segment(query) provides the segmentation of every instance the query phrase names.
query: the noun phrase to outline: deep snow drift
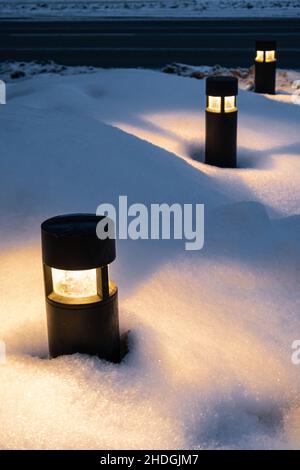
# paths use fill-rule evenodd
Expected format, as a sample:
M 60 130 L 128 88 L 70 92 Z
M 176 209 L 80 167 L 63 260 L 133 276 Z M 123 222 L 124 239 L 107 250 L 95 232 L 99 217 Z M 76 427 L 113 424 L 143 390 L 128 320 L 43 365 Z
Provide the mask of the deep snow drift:
M 300 448 L 300 369 L 291 362 L 291 343 L 300 336 L 299 299 L 300 233 L 300 149 L 299 130 L 300 108 L 286 91 L 272 98 L 241 90 L 238 98 L 239 116 L 239 169 L 223 170 L 203 165 L 204 123 L 204 81 L 156 72 L 137 70 L 100 70 L 83 74 L 65 76 L 45 74 L 9 82 L 8 87 L 8 104 L 0 107 L 0 182 L 1 252 L 0 275 L 1 302 L 0 315 L 0 340 L 5 341 L 8 353 L 6 364 L 0 365 L 0 448 L 5 448 L 267 448 Z M 129 202 L 205 203 L 206 229 L 205 248 L 199 252 L 184 252 L 184 242 L 152 241 L 117 241 L 118 257 L 111 270 L 120 291 L 120 316 L 122 331 L 130 330 L 130 352 L 119 367 L 91 358 L 76 355 L 48 361 L 40 250 L 40 223 L 47 217 L 66 212 L 94 211 L 101 202 L 117 202 L 119 195 L 128 195 Z

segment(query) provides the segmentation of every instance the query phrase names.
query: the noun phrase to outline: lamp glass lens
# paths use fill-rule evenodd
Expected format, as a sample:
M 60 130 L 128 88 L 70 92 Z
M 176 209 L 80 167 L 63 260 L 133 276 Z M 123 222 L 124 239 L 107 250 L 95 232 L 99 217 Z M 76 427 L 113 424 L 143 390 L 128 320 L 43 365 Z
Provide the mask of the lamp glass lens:
M 208 106 L 207 110 L 213 112 L 220 113 L 221 111 L 221 97 L 212 96 L 208 96 Z
M 258 62 L 263 62 L 264 60 L 264 51 L 259 51 L 259 49 L 256 53 L 256 58 L 254 59 Z
M 82 299 L 97 296 L 97 273 L 96 269 L 92 269 L 80 271 L 70 271 L 51 268 L 52 276 L 53 292 L 59 296 L 67 298 L 78 299 Z
M 227 96 L 226 98 L 225 96 L 224 109 L 225 107 L 225 112 L 230 113 L 228 112 L 232 112 L 236 110 L 235 101 L 235 96 Z
M 266 51 L 265 54 L 265 61 L 268 62 L 274 62 L 276 60 L 275 57 L 275 51 Z

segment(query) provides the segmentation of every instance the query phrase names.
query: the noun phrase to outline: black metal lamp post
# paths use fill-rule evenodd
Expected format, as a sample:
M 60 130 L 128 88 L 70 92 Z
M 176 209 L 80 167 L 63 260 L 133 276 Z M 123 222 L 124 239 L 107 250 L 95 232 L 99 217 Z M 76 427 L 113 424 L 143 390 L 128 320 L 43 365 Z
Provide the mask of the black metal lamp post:
M 238 93 L 238 80 L 233 77 L 209 77 L 206 81 L 206 131 L 205 154 L 205 163 L 219 167 L 236 168 L 237 134 L 237 116 L 236 97 Z
M 87 214 L 74 214 L 54 217 L 45 221 L 41 226 L 42 236 L 42 246 L 48 333 L 49 351 L 51 357 L 76 353 L 95 355 L 103 359 L 114 362 L 120 362 L 120 344 L 118 310 L 118 298 L 117 287 L 109 280 L 108 265 L 116 258 L 115 245 L 115 240 L 111 238 L 101 240 L 97 237 L 96 228 L 98 223 L 104 217 Z
M 256 47 L 255 70 L 255 92 L 258 93 L 275 94 L 276 82 L 276 41 L 256 41 Z

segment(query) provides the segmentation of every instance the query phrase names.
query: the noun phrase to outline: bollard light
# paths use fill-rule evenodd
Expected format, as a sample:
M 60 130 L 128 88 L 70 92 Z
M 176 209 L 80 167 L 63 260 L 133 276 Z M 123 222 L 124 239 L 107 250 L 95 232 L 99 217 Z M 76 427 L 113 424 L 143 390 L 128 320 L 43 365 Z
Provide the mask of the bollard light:
M 238 93 L 238 80 L 233 77 L 210 77 L 206 79 L 206 129 L 205 152 L 205 163 L 220 167 L 236 168 L 237 129 L 237 116 L 236 97 Z
M 116 258 L 115 245 L 115 239 L 109 238 L 101 240 L 97 237 L 96 230 L 97 225 L 103 217 L 90 214 L 72 214 L 51 218 L 42 223 L 42 246 L 49 349 L 50 357 L 79 353 L 94 355 L 112 362 L 120 362 L 120 344 L 118 310 L 118 294 L 116 285 L 109 279 L 108 265 Z
M 264 40 L 262 41 L 256 41 L 256 47 L 255 70 L 255 92 L 258 93 L 275 94 L 276 82 L 276 64 L 277 60 L 276 55 L 276 41 L 268 41 Z

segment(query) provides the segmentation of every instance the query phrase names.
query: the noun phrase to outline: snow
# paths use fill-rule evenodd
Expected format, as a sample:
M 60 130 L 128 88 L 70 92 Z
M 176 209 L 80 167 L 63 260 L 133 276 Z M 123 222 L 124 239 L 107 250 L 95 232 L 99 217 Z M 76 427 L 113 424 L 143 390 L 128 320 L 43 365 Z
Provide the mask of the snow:
M 150 17 L 193 17 L 197 18 L 206 17 L 253 17 L 300 17 L 300 11 L 299 0 L 184 0 L 67 0 L 46 0 L 42 1 L 36 0 L 0 0 L 0 17 L 61 17 Z
M 7 345 L 7 361 L 0 365 L 0 447 L 4 449 L 87 448 L 107 449 L 300 448 L 299 368 L 291 363 L 292 341 L 299 339 L 300 193 L 300 153 L 299 130 L 300 108 L 292 98 L 292 80 L 300 78 L 298 72 L 281 72 L 285 90 L 272 98 L 241 89 L 238 97 L 239 117 L 239 168 L 232 171 L 203 165 L 204 125 L 204 81 L 158 72 L 143 70 L 60 69 L 58 73 L 38 73 L 38 66 L 2 65 L 2 78 L 8 82 L 8 104 L 0 107 L 0 216 L 1 238 L 0 287 L 1 291 L 0 338 Z M 93 358 L 77 355 L 48 360 L 40 245 L 40 222 L 50 216 L 67 212 L 94 211 L 101 202 L 117 203 L 119 195 L 128 195 L 129 202 L 205 203 L 205 248 L 197 253 L 184 251 L 184 241 L 117 241 L 117 259 L 112 266 L 112 277 L 119 286 L 121 330 L 129 332 L 129 353 L 120 365 L 111 365 Z M 10 72 L 21 69 L 28 75 L 18 80 L 10 79 Z M 291 98 L 282 103 L 281 96 Z

